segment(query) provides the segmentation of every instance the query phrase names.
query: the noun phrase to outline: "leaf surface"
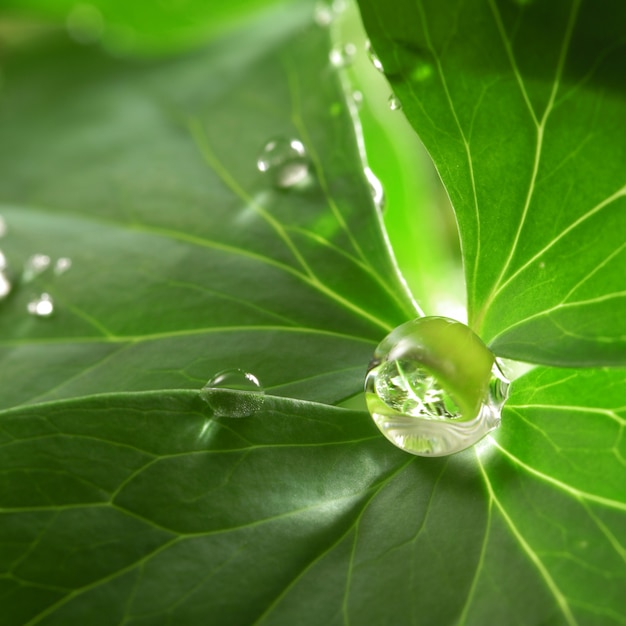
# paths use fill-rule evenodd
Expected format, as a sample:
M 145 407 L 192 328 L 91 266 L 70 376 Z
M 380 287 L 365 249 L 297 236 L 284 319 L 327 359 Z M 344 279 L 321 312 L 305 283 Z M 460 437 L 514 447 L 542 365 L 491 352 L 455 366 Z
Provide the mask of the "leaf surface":
M 499 354 L 520 360 L 561 365 L 617 365 L 626 362 L 626 340 L 622 322 L 626 309 L 626 247 L 626 180 L 622 167 L 626 154 L 626 137 L 624 129 L 623 32 L 624 7 L 621 2 L 562 1 L 557 3 L 459 0 L 442 6 L 440 2 L 399 0 L 384 8 L 375 0 L 360 1 L 365 26 L 404 111 L 432 155 L 456 211 L 463 248 L 470 322 Z

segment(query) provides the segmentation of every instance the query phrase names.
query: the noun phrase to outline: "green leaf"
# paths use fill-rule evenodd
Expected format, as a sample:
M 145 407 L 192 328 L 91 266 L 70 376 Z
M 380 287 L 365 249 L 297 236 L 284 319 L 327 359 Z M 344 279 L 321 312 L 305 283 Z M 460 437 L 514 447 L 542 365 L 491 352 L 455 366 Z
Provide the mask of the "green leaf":
M 364 371 L 376 344 L 392 327 L 416 314 L 400 287 L 384 244 L 339 81 L 328 62 L 328 34 L 309 26 L 310 7 L 297 7 L 279 21 L 272 11 L 261 22 L 192 56 L 164 62 L 119 63 L 96 52 L 64 43 L 15 56 L 6 68 L 6 87 L 0 105 L 2 213 L 10 229 L 2 247 L 15 273 L 32 253 L 72 258 L 72 269 L 59 277 L 49 270 L 32 282 L 18 285 L 11 297 L 0 304 L 0 361 L 3 373 L 2 406 L 115 391 L 139 391 L 163 388 L 198 389 L 216 372 L 229 367 L 251 371 L 274 393 L 334 403 L 361 390 Z M 256 165 L 257 155 L 268 140 L 276 136 L 302 140 L 311 159 L 311 181 L 304 189 L 275 189 Z M 28 300 L 39 291 L 50 292 L 57 308 L 53 317 L 44 321 L 25 314 Z
M 250 17 L 271 5 L 286 7 L 288 0 L 232 0 L 224 3 L 196 0 L 168 1 L 155 3 L 144 0 L 129 2 L 122 0 L 93 0 L 88 3 L 78 3 L 73 0 L 5 0 L 0 9 L 0 16 L 4 15 L 14 18 L 24 17 L 65 27 L 72 38 L 79 42 L 89 44 L 100 43 L 115 54 L 134 54 L 149 55 L 169 53 L 196 45 L 233 27 L 239 22 Z
M 214 418 L 196 392 L 119 394 L 44 404 L 6 412 L 2 418 L 1 526 L 4 605 L 12 608 L 10 623 L 66 624 L 88 619 L 93 624 L 224 623 L 308 624 L 331 623 L 501 623 L 514 613 L 522 623 L 579 624 L 624 623 L 626 491 L 622 476 L 624 447 L 619 435 L 626 416 L 620 394 L 625 376 L 624 370 L 573 371 L 540 369 L 519 380 L 504 416 L 503 428 L 488 445 L 444 459 L 421 459 L 400 452 L 379 435 L 367 414 L 301 401 L 267 396 L 257 415 L 247 419 Z
M 455 207 L 462 241 L 471 323 L 498 354 L 521 360 L 566 365 L 625 364 L 626 344 L 622 321 L 626 313 L 625 248 L 626 216 L 626 187 L 622 164 L 625 160 L 623 63 L 624 43 L 621 25 L 626 12 L 621 2 L 562 1 L 557 3 L 466 0 L 443 4 L 434 0 L 398 0 L 383 9 L 377 0 L 360 0 L 365 26 L 406 114 L 432 156 Z

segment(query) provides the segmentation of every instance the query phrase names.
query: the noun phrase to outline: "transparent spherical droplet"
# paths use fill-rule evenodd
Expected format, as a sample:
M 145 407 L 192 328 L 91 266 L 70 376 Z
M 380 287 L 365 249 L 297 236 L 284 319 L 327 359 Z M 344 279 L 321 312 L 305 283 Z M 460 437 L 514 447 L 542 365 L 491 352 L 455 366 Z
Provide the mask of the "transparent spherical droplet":
M 275 138 L 268 141 L 262 149 L 257 161 L 257 168 L 268 175 L 271 179 L 274 186 L 285 189 L 296 186 L 307 180 L 309 172 L 309 160 L 303 143 L 297 139 Z
M 332 22 L 334 18 L 334 12 L 331 4 L 324 0 L 321 0 L 316 3 L 314 10 L 314 20 L 317 25 L 321 27 L 325 27 L 329 26 Z
M 25 262 L 22 280 L 25 282 L 29 282 L 42 273 L 50 266 L 51 261 L 50 257 L 44 254 L 34 254 Z
M 88 4 L 76 4 L 68 15 L 66 21 L 66 26 L 69 36 L 77 42 L 84 44 L 90 44 L 99 41 L 104 31 L 104 22 L 101 12 L 95 7 Z
M 72 262 L 70 258 L 66 257 L 60 257 L 56 262 L 54 266 L 54 274 L 58 276 L 63 274 L 69 270 L 72 266 Z
M 6 235 L 7 231 L 7 225 L 5 220 L 0 214 L 0 238 L 4 237 Z
M 50 317 L 54 311 L 54 305 L 52 297 L 47 293 L 42 293 L 42 294 L 28 303 L 27 308 L 28 313 L 34 316 L 43 318 Z
M 356 48 L 354 44 L 348 43 L 349 44 L 333 46 L 329 54 L 329 60 L 333 66 L 339 68 L 346 67 L 353 62 L 356 52 Z
M 365 45 L 367 54 L 372 64 L 378 71 L 383 72 L 385 71 L 382 63 L 372 46 L 370 40 L 367 40 Z
M 364 168 L 364 173 L 368 182 L 373 202 L 377 209 L 381 211 L 385 209 L 385 198 L 384 189 L 381 182 L 374 174 L 369 167 Z
M 398 98 L 393 94 L 391 94 L 388 99 L 388 105 L 391 111 L 400 110 L 402 107 L 402 105 Z
M 201 397 L 212 407 L 214 416 L 236 418 L 251 417 L 260 409 L 264 401 L 264 389 L 256 376 L 244 370 L 236 368 L 220 371 L 211 378 L 201 391 Z
M 5 299 L 10 293 L 12 289 L 12 284 L 8 277 L 4 271 L 0 270 L 0 300 Z
M 443 317 L 428 317 L 408 322 L 398 327 L 383 340 L 376 350 L 365 381 L 366 402 L 375 423 L 387 439 L 403 450 L 419 456 L 445 456 L 472 446 L 488 433 L 499 426 L 501 410 L 507 397 L 509 383 L 499 368 L 494 356 L 476 335 L 464 324 Z

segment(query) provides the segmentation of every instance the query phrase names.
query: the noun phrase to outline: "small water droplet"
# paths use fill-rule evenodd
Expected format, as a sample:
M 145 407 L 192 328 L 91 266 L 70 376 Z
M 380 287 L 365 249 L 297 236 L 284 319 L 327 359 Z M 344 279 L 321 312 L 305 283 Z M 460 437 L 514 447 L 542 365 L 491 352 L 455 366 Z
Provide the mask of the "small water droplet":
M 543 268 L 544 270 L 546 265 L 544 261 L 541 261 L 539 264 L 539 268 L 543 270 Z
M 201 390 L 201 397 L 212 407 L 215 417 L 225 417 L 236 418 L 251 417 L 260 409 L 264 401 L 264 389 L 256 376 L 241 369 L 227 369 L 215 374 Z
M 377 209 L 381 211 L 385 209 L 385 198 L 384 189 L 381 182 L 374 174 L 369 167 L 364 168 L 364 173 L 368 182 L 373 202 Z
M 367 40 L 365 44 L 366 50 L 368 57 L 373 65 L 378 71 L 383 72 L 385 71 L 382 63 L 375 51 L 370 41 L 371 40 Z
M 388 103 L 390 110 L 394 111 L 402 109 L 402 105 L 398 98 L 393 94 L 391 94 L 388 99 Z
M 76 4 L 68 15 L 66 21 L 66 26 L 69 36 L 78 43 L 85 44 L 91 44 L 100 40 L 104 30 L 104 22 L 101 12 L 95 7 L 88 4 Z
M 317 25 L 321 27 L 325 27 L 329 26 L 332 22 L 334 18 L 334 12 L 332 7 L 329 3 L 324 0 L 321 0 L 316 3 L 314 10 L 314 20 Z
M 71 259 L 67 257 L 60 257 L 56 262 L 54 266 L 54 274 L 58 276 L 62 275 L 70 269 L 72 265 Z
M 353 62 L 356 51 L 354 44 L 349 43 L 347 44 L 334 46 L 331 50 L 329 56 L 329 60 L 334 67 L 341 68 L 346 67 Z
M 339 14 L 343 13 L 346 9 L 347 8 L 347 4 L 346 0 L 333 0 L 332 4 L 332 8 L 334 12 L 334 13 Z
M 7 264 L 6 257 L 2 251 L 1 249 L 0 252 L 0 271 L 3 270 L 5 270 L 7 268 Z
M 5 220 L 0 214 L 0 238 L 4 237 L 6 235 L 7 231 L 7 225 Z
M 34 254 L 25 262 L 22 280 L 25 282 L 29 282 L 42 273 L 49 267 L 51 261 L 50 257 L 44 254 Z
M 351 96 L 354 103 L 358 110 L 362 107 L 364 100 L 363 94 L 360 90 L 356 90 L 352 92 Z
M 494 356 L 476 335 L 465 325 L 447 318 L 429 317 L 408 322 L 395 329 L 377 347 L 366 378 L 365 389 L 368 408 L 377 426 L 390 441 L 403 450 L 421 456 L 445 456 L 462 450 L 475 444 L 489 432 L 499 426 L 502 407 L 507 398 L 509 383 L 499 368 Z
M 4 272 L 0 270 L 0 300 L 5 299 L 10 293 L 12 289 L 12 284 L 7 276 Z
M 29 314 L 43 318 L 50 317 L 54 311 L 54 303 L 52 297 L 47 293 L 42 293 L 42 294 L 28 303 L 27 308 Z
M 269 174 L 275 187 L 284 189 L 296 186 L 307 180 L 309 172 L 309 160 L 304 145 L 298 139 L 274 138 L 267 142 L 262 149 L 257 161 L 257 167 L 259 171 Z

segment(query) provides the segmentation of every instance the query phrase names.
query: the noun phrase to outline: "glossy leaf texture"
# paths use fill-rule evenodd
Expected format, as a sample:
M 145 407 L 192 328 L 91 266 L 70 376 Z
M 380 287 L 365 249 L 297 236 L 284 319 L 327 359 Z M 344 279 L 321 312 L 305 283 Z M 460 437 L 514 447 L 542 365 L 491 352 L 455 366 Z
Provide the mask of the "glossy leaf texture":
M 17 408 L 2 415 L 1 497 L 2 593 L 10 624 L 122 623 L 127 624 L 294 624 L 400 623 L 477 624 L 507 622 L 514 614 L 520 623 L 579 624 L 623 624 L 626 571 L 626 490 L 624 483 L 623 396 L 624 370 L 579 370 L 537 369 L 517 382 L 504 416 L 506 427 L 480 447 L 443 459 L 423 459 L 404 454 L 381 437 L 366 413 L 268 395 L 257 415 L 246 419 L 216 418 L 194 391 L 118 394 Z
M 561 0 L 554 2 L 499 0 L 457 0 L 450 2 L 396 0 L 385 6 L 375 0 L 360 0 L 363 22 L 405 113 L 430 151 L 455 208 L 463 247 L 470 322 L 498 354 L 521 360 L 558 365 L 617 365 L 626 363 L 626 338 L 623 323 L 626 307 L 626 243 L 626 179 L 623 168 L 626 152 L 623 28 L 626 10 L 618 0 L 595 3 L 589 0 Z
M 107 392 L 200 388 L 217 371 L 233 367 L 252 371 L 272 393 L 334 403 L 361 390 L 364 373 L 375 344 L 393 327 L 416 314 L 397 281 L 381 232 L 339 81 L 328 60 L 328 32 L 311 25 L 311 8 L 304 5 L 277 20 L 275 11 L 251 27 L 194 55 L 165 62 L 116 61 L 94 51 L 59 42 L 14 57 L 5 68 L 6 82 L 0 103 L 2 214 L 9 230 L 1 243 L 17 286 L 0 307 L 0 360 L 3 380 L 2 407 Z M 275 189 L 270 176 L 257 170 L 257 157 L 265 143 L 275 137 L 301 140 L 310 158 L 310 179 L 303 189 Z M 22 266 L 35 253 L 72 258 L 72 268 L 59 277 L 50 269 L 29 282 L 19 280 Z M 51 319 L 40 320 L 26 313 L 27 303 L 38 292 L 49 292 L 57 307 Z

